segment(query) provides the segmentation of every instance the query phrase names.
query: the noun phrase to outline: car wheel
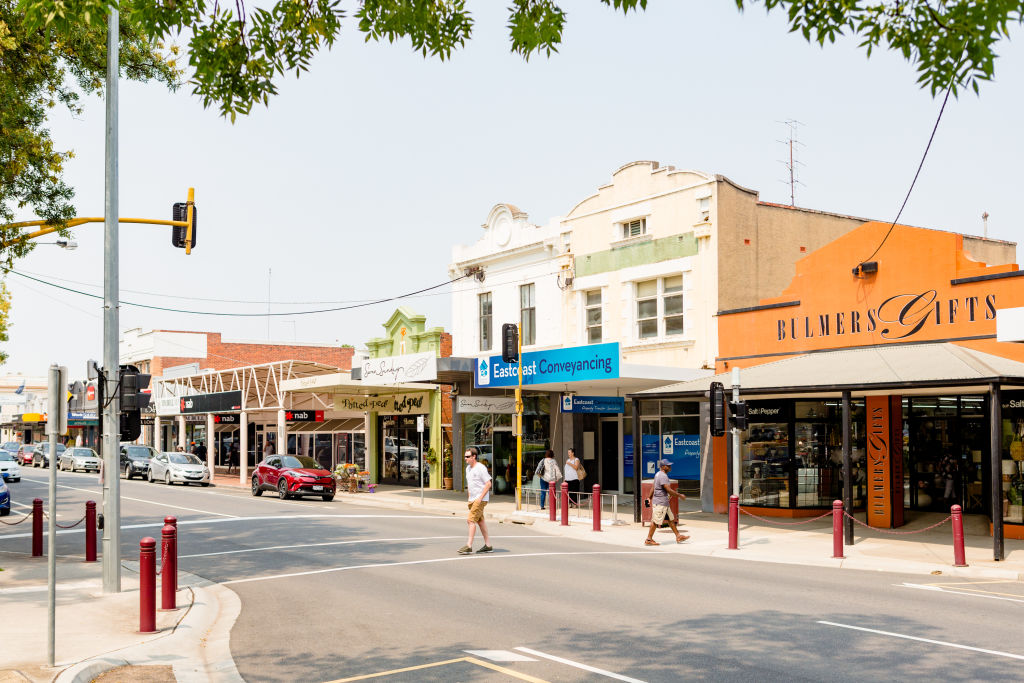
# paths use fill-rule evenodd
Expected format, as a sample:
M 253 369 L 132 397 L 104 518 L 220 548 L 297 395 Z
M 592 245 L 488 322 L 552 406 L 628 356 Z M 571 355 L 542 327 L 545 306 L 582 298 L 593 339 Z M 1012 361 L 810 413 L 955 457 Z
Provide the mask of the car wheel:
M 10 508 L 0 508 L 0 516 L 8 516 L 10 513 Z
M 168 486 L 172 485 L 171 477 L 170 476 L 169 471 L 165 471 L 164 482 Z
M 126 465 L 124 472 L 126 481 L 127 480 L 131 480 L 132 478 L 131 467 L 130 465 Z
M 280 499 L 285 500 L 289 498 L 289 495 L 287 489 L 287 484 L 285 480 L 281 479 L 278 485 L 278 494 Z
M 259 484 L 258 478 L 254 476 L 252 479 L 252 494 L 254 497 L 258 497 L 262 495 L 263 491 Z
M 199 484 L 203 487 L 207 487 L 209 486 L 209 482 L 202 482 Z
M 334 497 L 334 495 L 323 495 L 322 498 L 324 502 L 329 502 L 333 501 Z
M 155 481 L 153 476 L 152 469 L 147 470 L 147 475 L 146 477 L 148 481 L 148 482 L 152 483 Z

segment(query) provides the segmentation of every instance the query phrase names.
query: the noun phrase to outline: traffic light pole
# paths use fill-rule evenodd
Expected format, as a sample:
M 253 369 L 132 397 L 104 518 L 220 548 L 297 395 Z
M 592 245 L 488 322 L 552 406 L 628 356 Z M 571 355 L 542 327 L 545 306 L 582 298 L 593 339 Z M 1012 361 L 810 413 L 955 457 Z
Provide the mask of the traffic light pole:
M 516 491 L 516 510 L 521 511 L 522 463 L 523 412 L 522 389 L 522 346 L 521 335 L 517 335 L 518 349 L 518 384 L 516 388 L 515 399 L 515 406 L 517 463 L 516 470 L 517 479 L 515 491 Z
M 734 420 L 731 432 L 732 432 L 733 476 L 733 495 L 740 495 L 741 476 L 740 467 L 740 430 Z M 739 404 L 740 398 L 740 368 L 734 366 L 732 370 L 732 399 L 735 404 Z
M 120 549 L 119 432 L 119 392 L 115 390 L 119 374 L 119 321 L 118 124 L 119 28 L 119 13 L 116 6 L 110 6 L 108 17 L 106 94 L 104 256 L 103 365 L 99 380 L 105 384 L 104 403 L 100 405 L 103 430 L 103 506 L 104 520 L 102 542 L 102 572 L 104 593 L 118 593 L 121 589 L 120 573 L 121 557 Z

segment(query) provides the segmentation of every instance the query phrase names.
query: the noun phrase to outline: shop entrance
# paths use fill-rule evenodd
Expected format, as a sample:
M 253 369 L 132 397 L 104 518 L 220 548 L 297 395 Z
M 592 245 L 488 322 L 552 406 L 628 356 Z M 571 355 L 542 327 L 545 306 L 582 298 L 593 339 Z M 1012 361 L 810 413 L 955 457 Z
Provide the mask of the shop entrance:
M 514 490 L 516 475 L 516 438 L 510 428 L 502 427 L 495 427 L 493 434 L 493 454 L 494 458 L 491 468 L 492 476 L 494 480 L 494 493 L 499 494 L 514 494 Z
M 417 430 L 417 416 L 388 416 L 379 418 L 379 427 L 380 440 L 378 454 L 378 470 L 381 474 L 381 483 L 414 486 L 420 486 L 420 464 L 421 460 L 420 443 L 420 434 Z M 426 426 L 422 435 L 424 450 L 430 443 L 429 426 Z M 427 464 L 424 460 L 424 484 L 426 484 Z
M 616 418 L 602 418 L 600 422 L 600 464 L 599 483 L 602 491 L 619 491 L 619 445 L 621 441 L 619 434 L 620 420 Z

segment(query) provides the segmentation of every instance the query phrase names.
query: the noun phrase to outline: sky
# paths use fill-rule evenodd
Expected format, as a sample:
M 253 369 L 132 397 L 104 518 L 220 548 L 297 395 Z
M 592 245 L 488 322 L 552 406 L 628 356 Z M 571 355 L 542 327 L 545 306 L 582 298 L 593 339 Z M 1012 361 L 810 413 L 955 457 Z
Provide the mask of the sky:
M 281 78 L 278 97 L 232 124 L 183 88 L 174 94 L 158 84 L 120 83 L 120 216 L 170 219 L 172 206 L 193 186 L 199 214 L 197 246 L 189 256 L 170 245 L 170 227 L 123 225 L 120 232 L 120 328 L 204 330 L 239 340 L 365 345 L 399 304 L 426 315 L 428 326 L 451 327 L 449 285 L 426 294 L 334 313 L 298 315 L 293 312 L 377 300 L 445 283 L 453 245 L 478 241 L 488 212 L 498 202 L 514 203 L 539 225 L 566 213 L 629 162 L 642 159 L 726 176 L 769 201 L 789 204 L 787 120 L 799 121 L 796 205 L 878 220 L 895 219 L 930 137 L 943 98 L 918 88 L 915 68 L 893 52 L 876 51 L 869 60 L 850 38 L 822 48 L 788 32 L 784 18 L 755 6 L 740 14 L 731 0 L 651 1 L 646 12 L 625 16 L 592 0 L 565 0 L 568 18 L 559 53 L 525 60 L 509 52 L 505 3 L 469 0 L 476 22 L 473 39 L 448 62 L 423 57 L 404 42 L 366 43 L 350 18 L 335 49 L 320 54 L 303 76 Z M 982 212 L 988 212 L 988 237 L 1024 241 L 1018 198 L 1024 143 L 1020 114 L 1024 87 L 1024 55 L 1015 32 L 997 47 L 996 80 L 950 101 L 900 223 L 982 235 Z M 12 275 L 6 279 L 13 296 L 6 372 L 42 377 L 50 363 L 67 364 L 73 377 L 84 376 L 86 359 L 102 359 L 102 301 Z M 104 192 L 104 105 L 91 96 L 80 118 L 53 110 L 51 128 L 56 147 L 75 150 L 65 177 L 75 190 L 78 216 L 102 216 Z M 97 224 L 76 228 L 74 252 L 43 243 L 15 269 L 51 283 L 102 296 L 103 227 Z M 126 302 L 197 311 L 260 314 L 243 318 L 145 310 Z

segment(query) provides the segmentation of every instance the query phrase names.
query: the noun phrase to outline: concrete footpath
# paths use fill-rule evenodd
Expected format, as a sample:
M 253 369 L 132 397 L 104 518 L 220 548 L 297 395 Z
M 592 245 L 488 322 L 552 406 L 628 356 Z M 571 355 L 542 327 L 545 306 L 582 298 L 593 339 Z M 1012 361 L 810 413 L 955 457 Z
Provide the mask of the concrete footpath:
M 230 631 L 240 611 L 240 603 L 233 591 L 190 574 L 179 573 L 178 610 L 157 613 L 158 634 L 138 634 L 139 593 L 135 562 L 124 562 L 121 594 L 103 594 L 100 563 L 85 564 L 80 557 L 58 557 L 57 616 L 57 667 L 46 667 L 47 570 L 45 558 L 30 558 L 27 538 L 23 552 L 0 551 L 0 608 L 5 624 L 0 681 L 63 681 L 85 683 L 104 673 L 102 681 L 240 681 L 229 648 Z M 691 540 L 677 545 L 667 528 L 654 534 L 660 545 L 646 551 L 765 562 L 972 579 L 1024 582 L 1024 541 L 1006 540 L 1006 560 L 995 563 L 986 520 L 969 516 L 965 522 L 967 567 L 953 568 L 952 532 L 949 520 L 933 529 L 924 529 L 942 521 L 945 514 L 919 514 L 900 530 L 921 533 L 891 534 L 856 526 L 854 545 L 844 548 L 845 559 L 832 559 L 831 517 L 796 525 L 800 520 L 774 520 L 766 522 L 741 514 L 740 549 L 728 550 L 726 516 L 701 513 L 693 501 L 685 501 L 680 512 L 681 525 Z M 641 548 L 648 529 L 632 522 L 632 506 L 620 508 L 616 525 L 610 508 L 604 511 L 602 532 L 593 531 L 591 517 L 571 516 L 569 527 L 552 521 L 534 505 L 517 512 L 512 498 L 496 496 L 487 507 L 487 518 L 496 534 L 502 524 L 525 524 L 534 532 L 624 547 Z M 426 491 L 421 502 L 419 488 L 377 487 L 376 493 L 341 493 L 325 510 L 354 504 L 391 509 L 406 509 L 461 518 L 467 513 L 464 492 Z M 226 488 L 239 487 L 239 478 L 220 475 L 214 484 Z

